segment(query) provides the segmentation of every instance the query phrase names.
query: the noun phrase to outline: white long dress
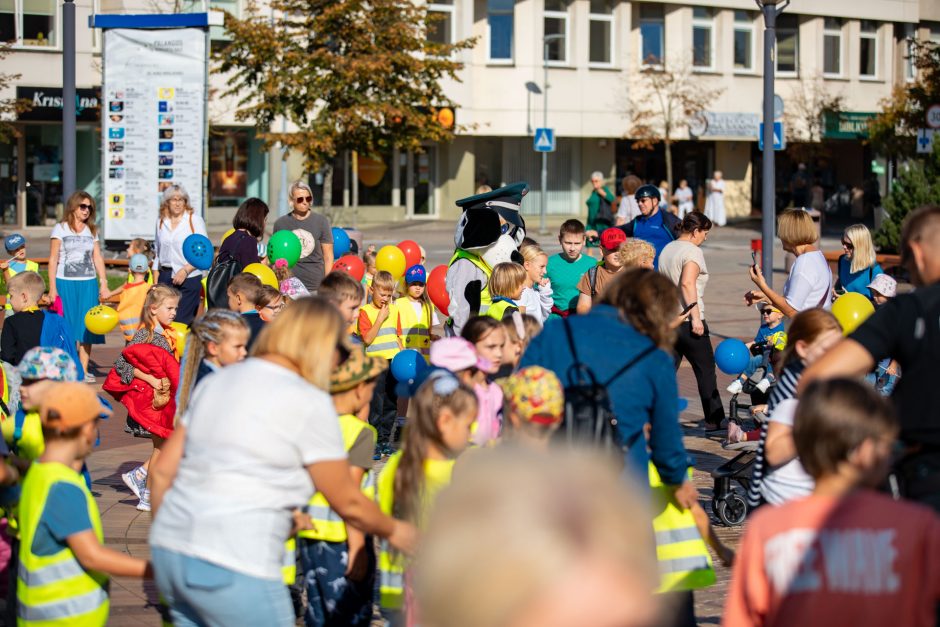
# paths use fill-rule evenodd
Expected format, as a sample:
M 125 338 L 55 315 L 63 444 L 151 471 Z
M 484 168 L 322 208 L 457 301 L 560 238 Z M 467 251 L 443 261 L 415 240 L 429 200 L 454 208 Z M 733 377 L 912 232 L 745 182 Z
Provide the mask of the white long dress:
M 712 179 L 708 181 L 708 194 L 705 206 L 705 214 L 716 226 L 723 226 L 726 224 L 725 205 L 724 200 L 725 180 L 720 180 Z

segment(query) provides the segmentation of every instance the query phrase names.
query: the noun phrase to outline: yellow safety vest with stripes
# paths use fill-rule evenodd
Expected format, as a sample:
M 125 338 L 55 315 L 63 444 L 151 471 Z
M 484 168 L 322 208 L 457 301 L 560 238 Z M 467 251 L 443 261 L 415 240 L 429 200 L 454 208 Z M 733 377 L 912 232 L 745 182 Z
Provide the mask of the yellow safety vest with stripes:
M 42 433 L 41 419 L 39 413 L 35 411 L 25 412 L 23 422 L 17 434 L 16 415 L 4 420 L 0 425 L 4 439 L 17 456 L 30 460 L 38 459 L 44 451 L 44 439 Z
M 29 260 L 25 260 L 25 271 L 30 272 L 39 272 L 39 266 L 37 262 Z M 10 302 L 11 298 L 9 292 L 5 295 L 6 299 L 5 310 L 12 310 L 12 306 Z M 5 280 L 7 281 L 18 273 L 11 267 L 9 267 L 9 277 Z
M 17 611 L 18 625 L 92 627 L 106 624 L 109 611 L 109 600 L 107 590 L 108 577 L 101 572 L 85 570 L 67 546 L 52 556 L 39 556 L 32 552 L 35 536 L 52 486 L 60 482 L 75 486 L 85 495 L 89 517 L 98 541 L 104 542 L 99 510 L 83 479 L 77 472 L 60 463 L 33 463 L 26 475 L 19 504 L 19 517 L 21 538 L 17 584 L 18 607 Z
M 298 536 L 309 539 L 340 543 L 347 540 L 346 525 L 342 519 L 330 506 L 324 495 L 318 491 L 309 501 L 308 510 L 313 522 L 315 529 L 299 531 Z M 371 425 L 350 414 L 339 415 L 339 422 L 343 439 L 345 450 L 349 452 L 364 430 L 370 430 L 373 446 L 377 437 L 376 429 Z M 368 470 L 363 477 L 363 488 L 368 486 L 372 472 Z
M 398 309 L 394 303 L 389 303 L 389 312 L 388 316 L 381 326 L 372 343 L 364 346 L 365 353 L 370 356 L 391 359 L 401 350 L 400 339 L 398 335 Z M 366 313 L 373 326 L 378 316 L 379 309 L 371 303 L 362 306 L 361 310 Z
M 380 606 L 385 609 L 396 610 L 403 606 L 405 559 L 403 555 L 393 549 L 386 539 L 382 539 L 380 543 L 378 563 L 379 578 Z M 417 518 L 421 528 L 438 493 L 450 483 L 455 460 L 428 460 L 424 464 L 424 484 L 420 500 L 420 514 Z M 389 516 L 393 516 L 394 502 L 394 479 L 401 457 L 401 450 L 391 456 L 376 481 L 379 506 L 382 512 Z
M 673 497 L 673 489 L 664 485 L 654 465 L 649 463 L 649 479 L 651 487 L 653 522 L 660 575 L 660 585 L 657 592 L 668 592 L 690 590 L 706 587 L 715 583 L 716 579 L 710 556 L 690 510 L 679 508 Z M 691 468 L 689 474 L 691 479 Z
M 464 259 L 470 262 L 484 273 L 486 277 L 481 290 L 481 301 L 479 315 L 485 315 L 492 304 L 492 299 L 488 287 L 488 283 L 492 270 L 481 257 L 462 249 L 457 249 L 449 262 L 448 266 L 452 265 L 459 259 Z
M 500 321 L 506 316 L 506 311 L 509 309 L 514 309 L 518 310 L 518 306 L 511 300 L 497 297 L 497 300 L 490 305 L 485 315 Z
M 407 296 L 398 299 L 395 303 L 399 313 L 402 330 L 401 338 L 404 349 L 417 349 L 424 357 L 427 362 L 429 357 L 431 341 L 430 335 L 432 322 L 432 307 L 427 301 L 421 301 L 421 317 L 417 315 L 412 300 Z
M 140 326 L 140 318 L 145 300 L 151 285 L 143 281 L 138 283 L 130 283 L 126 284 L 121 294 L 117 309 L 120 328 L 126 342 L 130 342 Z

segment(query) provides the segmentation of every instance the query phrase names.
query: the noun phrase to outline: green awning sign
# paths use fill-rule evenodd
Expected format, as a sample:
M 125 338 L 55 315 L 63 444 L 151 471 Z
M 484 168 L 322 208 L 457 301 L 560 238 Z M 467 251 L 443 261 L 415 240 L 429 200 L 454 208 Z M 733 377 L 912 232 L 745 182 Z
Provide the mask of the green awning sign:
M 873 112 L 825 112 L 823 116 L 824 128 L 823 137 L 829 139 L 867 139 L 870 121 L 878 115 Z

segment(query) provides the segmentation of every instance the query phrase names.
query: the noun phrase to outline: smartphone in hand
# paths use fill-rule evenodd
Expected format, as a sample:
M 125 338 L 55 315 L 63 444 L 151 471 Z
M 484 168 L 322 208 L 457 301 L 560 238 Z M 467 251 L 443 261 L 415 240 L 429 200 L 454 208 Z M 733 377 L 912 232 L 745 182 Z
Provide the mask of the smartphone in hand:
M 757 267 L 758 261 L 758 256 L 757 251 L 751 251 L 752 261 L 752 267 Z

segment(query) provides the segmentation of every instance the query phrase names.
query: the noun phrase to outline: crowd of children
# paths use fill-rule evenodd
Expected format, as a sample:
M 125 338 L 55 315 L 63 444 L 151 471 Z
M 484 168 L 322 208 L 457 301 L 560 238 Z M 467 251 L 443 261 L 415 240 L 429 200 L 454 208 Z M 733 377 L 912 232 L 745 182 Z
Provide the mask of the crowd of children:
M 602 261 L 584 255 L 585 226 L 568 219 L 559 231 L 560 253 L 550 256 L 531 238 L 519 246 L 520 260 L 495 264 L 486 285 L 491 302 L 451 337 L 428 293 L 429 270 L 422 263 L 409 266 L 397 277 L 377 267 L 373 246 L 361 254 L 365 271 L 361 281 L 340 270 L 327 273 L 316 294 L 339 310 L 346 332 L 328 384 L 353 480 L 387 515 L 440 534 L 431 521 L 434 502 L 457 474 L 487 450 L 511 447 L 545 454 L 565 415 L 564 390 L 557 374 L 536 365 L 519 369 L 520 355 L 549 320 L 588 312 L 601 292 L 625 267 L 653 268 L 656 248 L 613 227 L 599 234 Z M 750 523 L 741 549 L 724 620 L 728 625 L 773 623 L 786 611 L 789 623 L 812 621 L 823 612 L 834 617 L 917 616 L 917 624 L 931 624 L 940 585 L 931 565 L 940 555 L 937 520 L 916 506 L 899 504 L 867 490 L 882 480 L 894 428 L 889 408 L 869 390 L 845 380 L 813 385 L 797 405 L 794 391 L 800 374 L 839 334 L 838 324 L 822 310 L 800 314 L 786 333 L 781 310 L 765 304 L 748 366 L 728 389 L 739 394 L 759 369 L 764 373 L 752 387 L 770 395 L 778 410 L 763 431 L 746 433 L 735 424 L 728 430 L 731 441 L 760 439 L 757 497 L 782 506 L 761 511 Z M 151 577 L 150 564 L 104 547 L 100 518 L 84 462 L 96 444 L 97 422 L 112 412 L 82 379 L 75 342 L 67 323 L 45 306 L 45 285 L 36 264 L 26 259 L 24 238 L 15 234 L 4 241 L 11 259 L 1 264 L 8 292 L 0 344 L 3 442 L 0 486 L 23 483 L 18 505 L 5 499 L 0 564 L 13 569 L 16 584 L 8 589 L 8 610 L 24 624 L 105 624 L 108 616 L 108 576 Z M 130 243 L 127 282 L 112 291 L 125 344 L 102 388 L 127 408 L 127 432 L 152 440 L 151 457 L 121 476 L 142 511 L 151 511 L 152 468 L 202 378 L 247 358 L 260 335 L 293 301 L 310 295 L 283 260 L 272 263 L 276 284 L 268 285 L 251 273 L 236 274 L 228 284 L 228 308 L 204 309 L 183 334 L 173 325 L 180 294 L 174 287 L 153 284 L 153 251 L 144 239 Z M 312 524 L 299 524 L 286 550 L 284 582 L 304 591 L 296 608 L 307 625 L 370 625 L 377 604 L 387 625 L 418 624 L 422 617 L 418 575 L 407 555 L 345 523 L 322 492 L 316 492 L 303 509 Z M 700 506 L 682 513 L 686 526 L 730 564 L 735 555 L 715 537 Z M 851 545 L 865 535 L 875 572 L 842 572 L 830 564 L 863 559 Z M 405 350 L 416 350 L 423 362 L 411 379 L 398 381 L 391 364 Z M 887 359 L 871 377 L 882 393 L 889 394 L 898 377 L 897 364 Z M 881 274 L 868 286 L 877 305 L 895 295 L 893 279 Z M 810 547 L 823 558 L 821 563 L 781 560 L 781 555 Z M 887 603 L 882 608 L 857 601 L 877 589 Z M 663 486 L 652 466 L 650 480 L 655 501 Z M 656 540 L 674 529 L 655 518 Z M 789 565 L 766 575 L 771 558 Z

